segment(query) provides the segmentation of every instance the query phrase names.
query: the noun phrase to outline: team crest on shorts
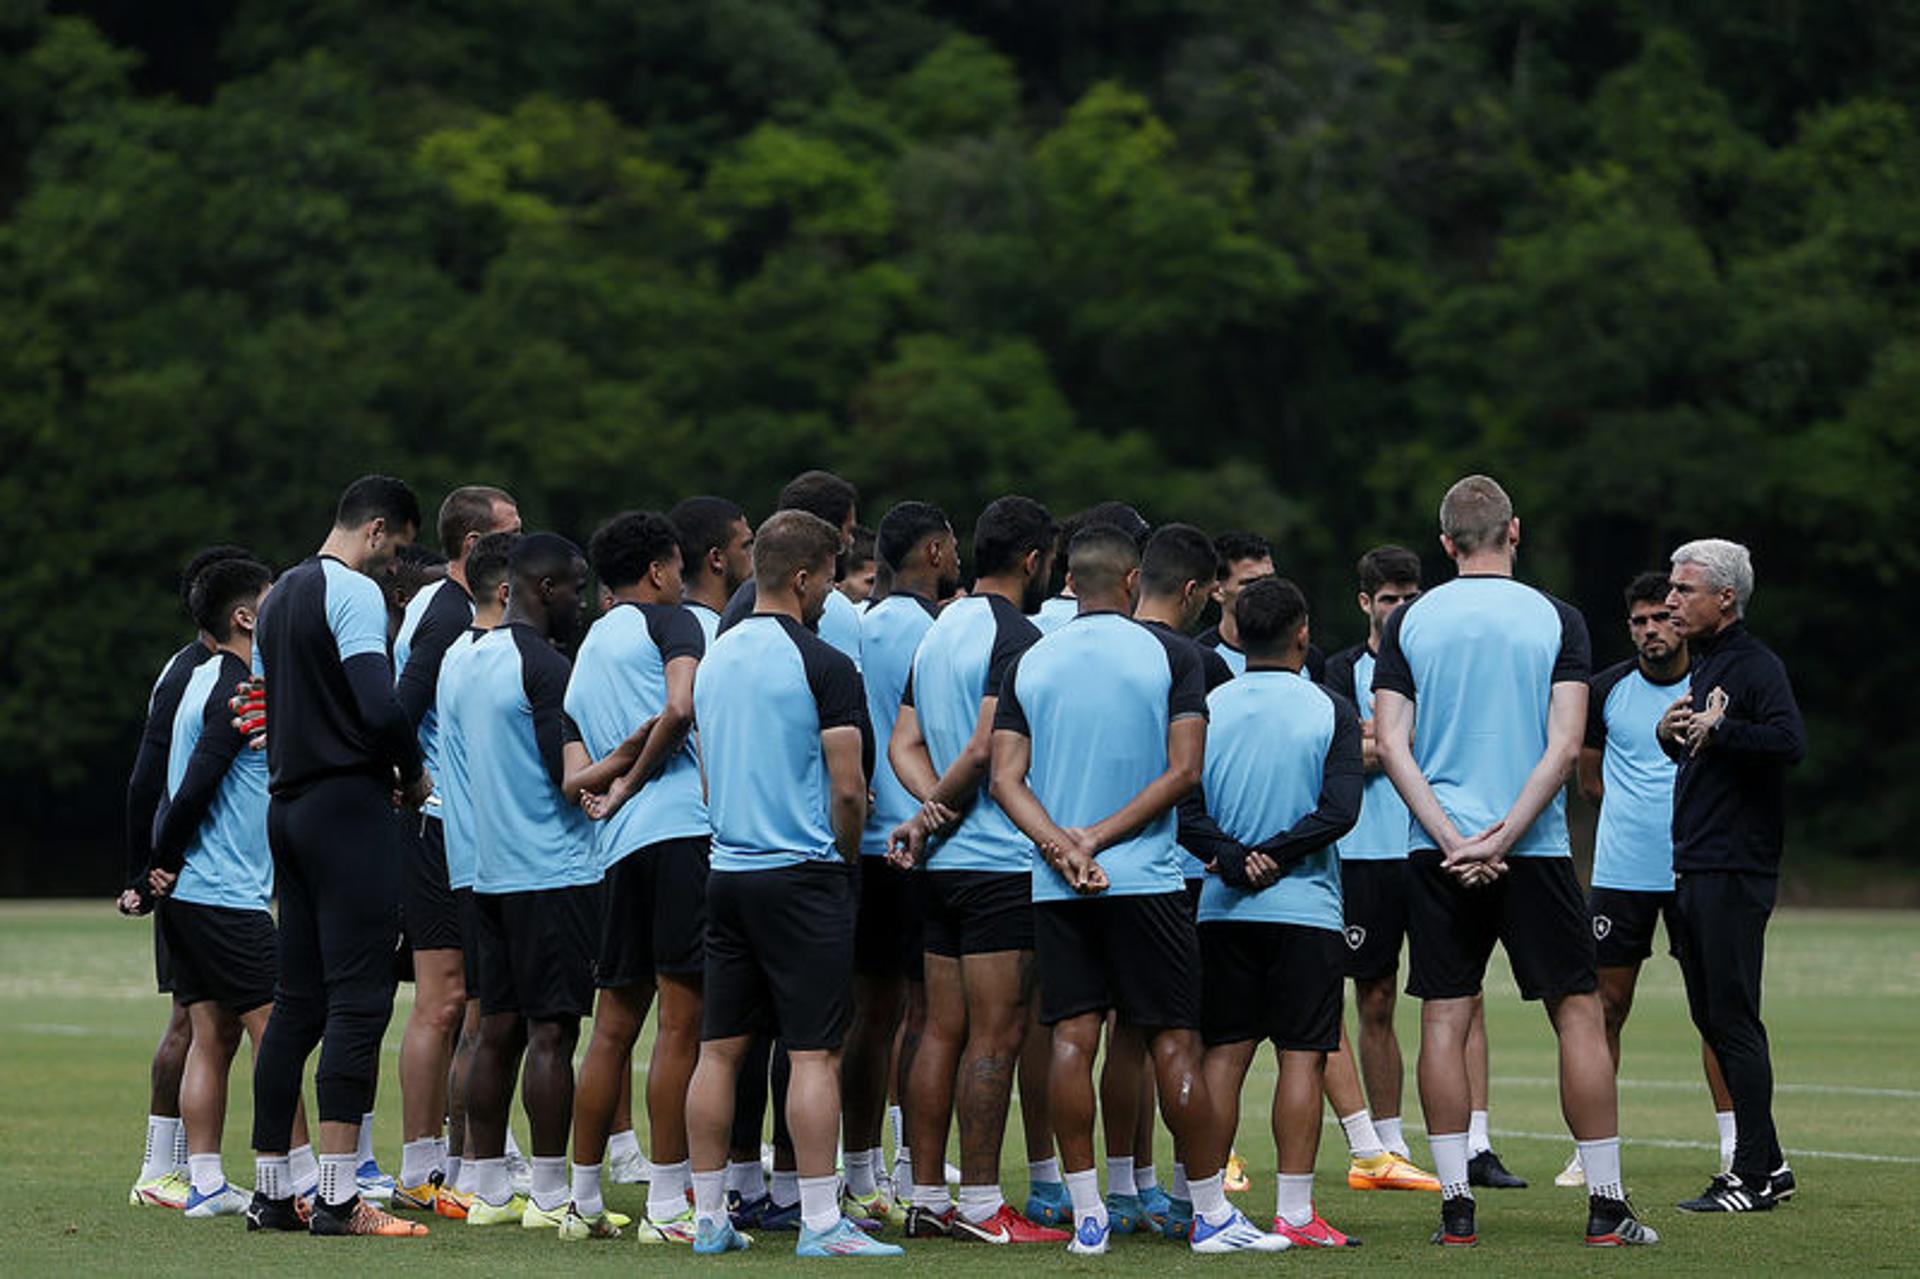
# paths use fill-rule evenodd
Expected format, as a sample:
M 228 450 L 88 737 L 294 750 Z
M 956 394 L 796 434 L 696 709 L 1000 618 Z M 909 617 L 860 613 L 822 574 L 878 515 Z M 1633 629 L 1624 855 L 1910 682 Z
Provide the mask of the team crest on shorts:
M 1366 931 L 1363 927 L 1356 925 L 1350 925 L 1345 928 L 1344 935 L 1347 944 L 1351 950 L 1357 952 L 1363 947 L 1366 937 Z
M 1613 924 L 1610 918 L 1606 916 L 1594 916 L 1592 921 L 1595 940 L 1604 940 L 1612 930 Z

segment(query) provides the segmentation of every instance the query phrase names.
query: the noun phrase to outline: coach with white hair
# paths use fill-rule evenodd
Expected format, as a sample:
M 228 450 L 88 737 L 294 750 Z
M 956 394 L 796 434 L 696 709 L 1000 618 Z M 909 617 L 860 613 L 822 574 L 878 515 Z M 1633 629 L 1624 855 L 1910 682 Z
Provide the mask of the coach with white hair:
M 1765 930 L 1775 899 L 1784 832 L 1784 772 L 1805 754 L 1802 720 L 1782 661 L 1749 632 L 1742 619 L 1755 582 L 1749 549 L 1721 538 L 1687 542 L 1673 552 L 1668 607 L 1692 649 L 1690 689 L 1664 713 L 1657 737 L 1677 765 L 1672 826 L 1676 891 L 1671 940 L 1684 976 L 1692 1018 L 1721 1063 L 1736 1115 L 1736 1147 L 1731 1172 L 1717 1177 L 1700 1196 L 1678 1206 L 1694 1212 L 1740 1212 L 1770 1209 L 1794 1190 L 1770 1113 L 1773 1082 L 1767 1035 L 1759 1013 Z

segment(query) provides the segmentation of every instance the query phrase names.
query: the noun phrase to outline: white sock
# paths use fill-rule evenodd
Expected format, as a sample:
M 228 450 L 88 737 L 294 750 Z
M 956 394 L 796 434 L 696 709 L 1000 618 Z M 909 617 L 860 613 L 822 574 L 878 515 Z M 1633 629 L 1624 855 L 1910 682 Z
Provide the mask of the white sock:
M 1403 1119 L 1399 1115 L 1391 1118 L 1374 1118 L 1373 1123 L 1374 1131 L 1382 1146 L 1388 1151 L 1410 1161 L 1411 1154 L 1403 1132 Z
M 177 1117 L 149 1115 L 147 1122 L 147 1136 L 138 1180 L 143 1182 L 167 1175 L 177 1166 L 174 1155 L 177 1134 L 183 1131 L 182 1121 Z
M 726 1198 L 728 1172 L 717 1171 L 693 1172 L 691 1176 L 695 1199 L 696 1220 L 718 1225 L 727 1223 Z
M 1169 1192 L 1171 1198 L 1191 1204 L 1191 1190 L 1183 1161 L 1172 1164 L 1172 1173 Z
M 617 1158 L 628 1158 L 639 1155 L 641 1151 L 636 1132 L 632 1127 L 624 1130 L 610 1134 L 605 1149 L 605 1158 L 610 1161 Z
M 1484 1110 L 1472 1110 L 1470 1114 L 1470 1120 L 1468 1132 L 1468 1147 L 1470 1157 L 1490 1150 L 1489 1121 L 1488 1112 Z
M 1734 1111 L 1723 1111 L 1715 1114 L 1718 1130 L 1721 1172 L 1725 1173 L 1731 1170 L 1736 1144 L 1737 1129 Z
M 876 1189 L 886 1189 L 891 1192 L 891 1178 L 888 1174 L 888 1166 L 884 1147 L 875 1144 L 868 1152 Z M 884 1176 L 888 1184 L 883 1186 L 882 1181 Z
M 1131 1156 L 1111 1157 L 1107 1158 L 1108 1190 L 1109 1195 L 1134 1195 L 1134 1160 Z
M 510 1126 L 505 1133 L 504 1144 L 504 1156 L 509 1159 L 520 1160 L 524 1158 L 523 1152 L 516 1141 Z
M 1625 1198 L 1622 1184 L 1619 1140 L 1618 1136 L 1594 1141 L 1576 1142 L 1579 1159 L 1585 1175 L 1589 1196 L 1620 1200 Z
M 512 1190 L 504 1156 L 493 1158 L 474 1159 L 467 1162 L 467 1169 L 471 1177 L 472 1191 L 476 1198 L 494 1207 L 504 1206 L 512 1197 Z
M 725 1171 L 723 1191 L 730 1191 L 739 1195 L 744 1200 L 751 1200 L 763 1197 L 767 1194 L 766 1178 L 758 1161 L 739 1161 L 729 1163 Z
M 844 1158 L 844 1166 L 848 1192 L 857 1197 L 871 1196 L 876 1190 L 872 1151 L 847 1151 Z
M 374 1112 L 368 1112 L 363 1115 L 358 1135 L 357 1160 L 356 1168 L 374 1159 Z
M 592 1218 L 603 1212 L 605 1208 L 600 1179 L 601 1164 L 583 1165 L 574 1163 L 571 1172 L 571 1201 L 579 1215 L 585 1218 Z
M 202 1195 L 211 1195 L 219 1191 L 226 1181 L 222 1165 L 222 1155 L 218 1151 L 207 1154 L 190 1154 L 188 1160 L 193 1190 Z
M 839 1196 L 839 1177 L 831 1175 L 823 1177 L 798 1178 L 798 1185 L 803 1225 L 810 1231 L 824 1231 L 832 1228 L 840 1221 Z
M 770 1195 L 773 1205 L 777 1207 L 787 1207 L 801 1200 L 798 1171 L 782 1171 L 776 1169 L 771 1175 Z
M 317 1193 L 319 1174 L 318 1158 L 310 1142 L 292 1149 L 287 1156 L 291 1192 L 298 1195 L 311 1195 Z
M 1075 1223 L 1083 1222 L 1091 1216 L 1099 1228 L 1104 1229 L 1108 1223 L 1108 1215 L 1105 1203 L 1100 1194 L 1097 1171 L 1090 1168 L 1079 1172 L 1066 1172 L 1064 1179 L 1072 1204 Z
M 687 1209 L 686 1192 L 690 1184 L 690 1161 L 683 1160 L 671 1165 L 653 1164 L 647 1204 L 647 1218 L 657 1223 L 681 1216 Z
M 458 1189 L 463 1166 L 463 1160 L 461 1156 L 447 1155 L 443 1170 L 443 1184 L 448 1187 Z
M 929 1185 L 913 1184 L 912 1189 L 912 1201 L 913 1205 L 935 1213 L 945 1212 L 953 1203 L 945 1184 Z
M 1297 1227 L 1304 1227 L 1312 1221 L 1313 1215 L 1312 1192 L 1313 1174 L 1291 1174 L 1279 1173 L 1277 1179 L 1276 1215 L 1288 1224 Z
M 294 1184 L 290 1175 L 287 1156 L 262 1156 L 255 1157 L 255 1183 L 257 1193 L 270 1200 L 284 1200 L 292 1197 Z
M 1358 1160 L 1375 1158 L 1384 1153 L 1386 1149 L 1368 1110 L 1364 1108 L 1352 1114 L 1338 1118 L 1344 1130 L 1351 1158 Z
M 458 1160 L 450 1160 L 450 1163 L 459 1163 L 458 1175 L 451 1179 L 451 1183 L 459 1193 L 470 1196 L 474 1194 L 477 1175 L 477 1160 L 462 1158 Z
M 1136 1164 L 1134 1172 L 1134 1185 L 1137 1192 L 1141 1194 L 1157 1189 L 1158 1185 L 1156 1168 L 1151 1162 L 1142 1166 Z
M 959 1213 L 968 1223 L 979 1224 L 986 1222 L 999 1212 L 1005 1201 L 999 1183 L 977 1186 L 961 1185 L 959 1193 Z
M 1441 1134 L 1429 1133 L 1428 1141 L 1435 1163 L 1435 1174 L 1442 1184 L 1443 1198 L 1473 1197 L 1468 1181 L 1467 1165 L 1469 1161 L 1468 1138 L 1465 1133 Z
M 358 1194 L 356 1171 L 359 1162 L 356 1154 L 323 1154 L 319 1158 L 319 1190 L 321 1201 L 328 1206 L 338 1206 L 346 1204 Z
M 532 1161 L 531 1199 L 535 1205 L 544 1211 L 550 1211 L 565 1206 L 569 1186 L 567 1159 L 563 1156 L 535 1156 Z
M 896 1151 L 904 1149 L 907 1144 L 904 1133 L 904 1120 L 902 1107 L 896 1104 L 888 1106 L 887 1115 L 887 1122 L 891 1132 L 893 1145 Z
M 444 1133 L 434 1138 L 434 1170 L 443 1174 L 443 1184 L 445 1179 L 444 1175 L 449 1161 L 449 1143 L 447 1137 Z
M 424 1138 L 404 1143 L 399 1181 L 402 1186 L 415 1187 L 426 1183 L 435 1169 L 435 1162 L 438 1151 L 438 1144 L 434 1138 Z
M 172 1160 L 172 1168 L 177 1171 L 186 1170 L 189 1166 L 190 1153 L 188 1149 L 187 1137 L 184 1120 L 177 1122 L 174 1132 L 171 1154 Z
M 1039 1161 L 1032 1161 L 1028 1163 L 1030 1185 L 1045 1184 L 1060 1184 L 1062 1180 L 1057 1157 L 1052 1157 Z
M 1211 1177 L 1189 1181 L 1195 1215 L 1210 1225 L 1220 1225 L 1229 1220 L 1234 1209 L 1225 1196 L 1222 1172 L 1217 1171 Z

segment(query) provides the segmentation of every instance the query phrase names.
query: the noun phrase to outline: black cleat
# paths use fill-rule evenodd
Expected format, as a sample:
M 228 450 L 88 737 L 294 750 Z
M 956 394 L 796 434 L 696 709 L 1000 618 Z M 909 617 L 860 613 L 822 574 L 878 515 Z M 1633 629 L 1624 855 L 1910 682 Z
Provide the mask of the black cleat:
M 1452 1247 L 1471 1247 L 1477 1245 L 1477 1236 L 1475 1228 L 1475 1201 L 1469 1194 L 1446 1198 L 1442 1205 L 1442 1227 L 1434 1233 L 1431 1240 L 1434 1244 Z
M 1593 1195 L 1589 1199 L 1589 1214 L 1585 1242 L 1592 1247 L 1646 1246 L 1660 1243 L 1658 1234 L 1638 1220 L 1626 1200 Z
M 957 1213 L 951 1208 L 941 1211 L 929 1209 L 916 1204 L 909 1206 L 904 1227 L 905 1238 L 914 1239 L 953 1238 Z
M 1514 1175 L 1505 1167 L 1496 1153 L 1489 1149 L 1472 1156 L 1468 1165 L 1468 1182 L 1470 1186 L 1499 1189 L 1518 1189 L 1527 1187 L 1527 1181 Z
M 1793 1196 L 1797 1189 L 1795 1177 L 1789 1165 L 1784 1163 L 1769 1176 L 1768 1194 L 1777 1204 L 1782 1203 Z
M 1682 1211 L 1698 1213 L 1730 1213 L 1768 1211 L 1775 1207 L 1776 1199 L 1768 1189 L 1748 1187 L 1735 1173 L 1718 1174 L 1698 1197 L 1680 1202 L 1677 1206 Z
M 292 1196 L 282 1199 L 271 1199 L 256 1190 L 245 1214 L 246 1228 L 249 1232 L 265 1230 L 288 1232 L 305 1232 L 309 1229 L 307 1215 L 301 1211 L 301 1202 Z

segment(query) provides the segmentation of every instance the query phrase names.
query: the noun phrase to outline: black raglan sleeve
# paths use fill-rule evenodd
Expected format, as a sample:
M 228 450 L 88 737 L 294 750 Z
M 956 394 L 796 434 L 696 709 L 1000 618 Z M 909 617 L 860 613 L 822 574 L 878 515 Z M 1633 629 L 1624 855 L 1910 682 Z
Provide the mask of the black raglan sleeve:
M 1353 704 L 1334 696 L 1334 726 L 1323 768 L 1323 780 L 1316 807 L 1287 830 L 1257 845 L 1255 849 L 1283 865 L 1299 860 L 1328 846 L 1352 829 L 1359 816 L 1365 778 L 1358 716 Z
M 207 816 L 232 763 L 246 746 L 245 738 L 233 727 L 233 716 L 227 705 L 230 687 L 247 676 L 245 668 L 235 657 L 223 656 L 217 660 L 232 667 L 224 670 L 204 705 L 201 729 L 180 784 L 169 800 L 163 802 L 155 815 L 150 866 L 176 874 L 182 867 L 186 849 Z

